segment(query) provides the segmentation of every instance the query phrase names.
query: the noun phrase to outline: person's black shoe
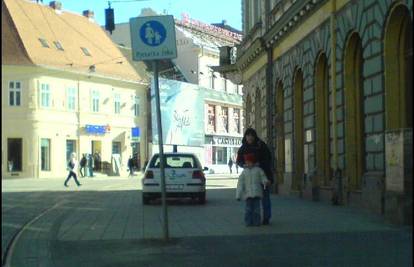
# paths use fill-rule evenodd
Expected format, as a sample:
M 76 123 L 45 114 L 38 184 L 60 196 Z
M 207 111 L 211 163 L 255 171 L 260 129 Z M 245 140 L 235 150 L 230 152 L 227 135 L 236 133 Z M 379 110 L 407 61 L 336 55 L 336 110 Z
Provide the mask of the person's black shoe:
M 262 223 L 262 225 L 269 225 L 269 220 L 268 219 L 264 219 Z

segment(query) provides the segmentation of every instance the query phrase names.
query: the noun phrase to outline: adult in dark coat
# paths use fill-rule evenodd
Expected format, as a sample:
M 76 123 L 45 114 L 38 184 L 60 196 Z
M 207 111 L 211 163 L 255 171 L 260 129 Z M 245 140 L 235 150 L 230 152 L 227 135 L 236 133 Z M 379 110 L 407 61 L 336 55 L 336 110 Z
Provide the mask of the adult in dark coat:
M 129 176 L 127 177 L 133 177 L 134 173 L 133 172 L 134 165 L 134 161 L 131 155 L 127 163 L 127 164 L 129 171 Z
M 237 155 L 236 164 L 241 167 L 245 166 L 244 165 L 244 155 L 247 154 L 253 153 L 257 160 L 259 167 L 263 170 L 267 177 L 270 182 L 264 189 L 264 192 L 262 200 L 263 216 L 263 224 L 268 226 L 271 215 L 270 189 L 270 185 L 274 183 L 273 174 L 271 168 L 271 153 L 268 147 L 265 142 L 260 139 L 257 135 L 256 131 L 252 128 L 248 128 L 245 132 L 242 141 L 242 145 L 239 149 Z

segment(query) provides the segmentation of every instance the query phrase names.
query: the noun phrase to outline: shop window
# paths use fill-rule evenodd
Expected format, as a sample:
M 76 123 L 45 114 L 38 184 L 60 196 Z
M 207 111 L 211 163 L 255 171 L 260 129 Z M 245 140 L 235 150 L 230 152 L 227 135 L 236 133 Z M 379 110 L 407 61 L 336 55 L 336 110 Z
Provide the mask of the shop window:
M 240 109 L 235 108 L 233 111 L 233 115 L 234 125 L 233 123 L 234 127 L 233 132 L 237 133 L 241 133 L 240 124 Z
M 42 82 L 41 87 L 40 98 L 41 96 L 40 102 L 42 103 L 40 103 L 42 107 L 50 107 L 50 100 L 51 96 L 50 92 L 50 88 L 49 84 L 43 84 Z
M 208 105 L 208 120 L 207 131 L 210 132 L 214 132 L 216 131 L 215 122 L 215 106 L 213 105 Z
M 76 89 L 74 88 L 68 88 L 67 91 L 67 106 L 68 110 L 75 110 L 76 100 Z
M 222 120 L 223 130 L 227 133 L 229 132 L 228 123 L 228 108 L 226 107 L 222 107 Z
M 16 171 L 22 171 L 22 139 L 20 138 L 11 138 L 7 139 L 7 168 L 9 172 Z
M 215 164 L 227 164 L 227 148 L 225 147 L 213 147 L 213 153 L 217 154 L 216 155 L 216 160 Z
M 21 104 L 21 83 L 17 81 L 13 81 L 9 82 L 9 105 L 12 106 L 20 106 Z
M 51 159 L 50 154 L 50 139 L 41 139 L 41 170 L 44 171 L 50 171 L 50 163 Z

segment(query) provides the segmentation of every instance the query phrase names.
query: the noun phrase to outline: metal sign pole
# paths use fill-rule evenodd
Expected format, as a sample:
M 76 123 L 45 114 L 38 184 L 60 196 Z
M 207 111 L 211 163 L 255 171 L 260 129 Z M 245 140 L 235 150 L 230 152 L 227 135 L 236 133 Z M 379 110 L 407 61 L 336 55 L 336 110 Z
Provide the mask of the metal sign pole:
M 162 201 L 163 237 L 166 242 L 169 238 L 168 227 L 168 218 L 167 209 L 166 196 L 165 173 L 165 164 L 163 148 L 163 140 L 161 120 L 160 101 L 159 89 L 158 76 L 158 60 L 153 60 L 154 81 L 156 104 L 157 125 L 158 131 L 159 155 L 160 164 L 161 180 L 161 193 Z

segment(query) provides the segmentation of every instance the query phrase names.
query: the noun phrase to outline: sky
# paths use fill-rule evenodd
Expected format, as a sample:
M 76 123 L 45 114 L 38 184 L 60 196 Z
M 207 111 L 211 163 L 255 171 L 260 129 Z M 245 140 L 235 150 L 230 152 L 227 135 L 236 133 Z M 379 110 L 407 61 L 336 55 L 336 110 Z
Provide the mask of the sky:
M 149 7 L 161 14 L 165 12 L 177 19 L 181 19 L 181 13 L 188 13 L 190 18 L 198 20 L 205 23 L 220 23 L 226 19 L 227 24 L 241 31 L 241 0 L 115 0 L 111 1 L 111 7 L 114 9 L 115 23 L 119 23 L 128 22 L 131 17 L 136 17 L 141 13 L 141 9 Z M 96 22 L 101 25 L 105 25 L 105 9 L 108 8 L 108 1 L 102 0 L 59 0 L 62 4 L 62 9 L 76 13 L 82 14 L 82 11 L 89 9 L 94 11 Z M 45 5 L 50 1 L 44 0 Z

